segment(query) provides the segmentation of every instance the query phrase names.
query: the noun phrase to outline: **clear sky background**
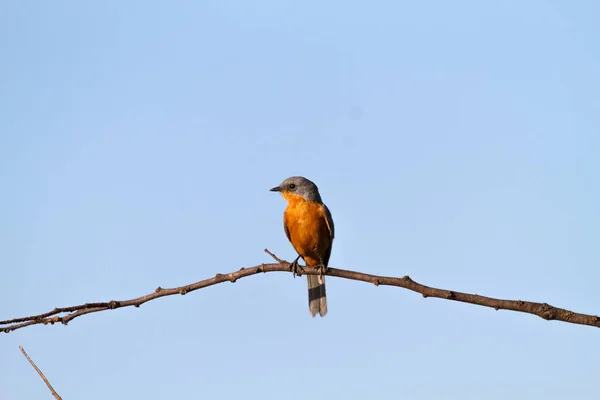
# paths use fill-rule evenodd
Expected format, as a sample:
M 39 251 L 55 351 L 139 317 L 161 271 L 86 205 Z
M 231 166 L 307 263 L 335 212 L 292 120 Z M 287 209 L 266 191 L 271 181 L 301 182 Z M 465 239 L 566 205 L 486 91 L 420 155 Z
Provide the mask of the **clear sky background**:
M 600 314 L 600 182 L 600 3 L 593 1 L 329 1 L 217 1 L 2 2 L 0 6 L 0 319 L 31 315 L 59 306 L 136 297 L 162 287 L 177 286 L 269 261 L 265 246 L 287 261 L 296 256 L 282 229 L 283 198 L 267 190 L 290 175 L 303 175 L 316 182 L 337 223 L 331 266 L 391 276 L 406 275 L 427 285 L 503 298 L 539 301 L 585 313 Z M 0 336 L 0 383 L 2 399 L 51 399 L 50 393 L 17 348 L 23 345 L 65 399 L 372 399 L 597 399 L 600 370 L 600 329 L 544 320 L 536 316 L 432 299 L 405 290 L 328 278 L 329 314 L 324 318 L 309 318 L 305 279 L 274 272 L 131 308 L 83 316 L 66 326 L 35 326 Z

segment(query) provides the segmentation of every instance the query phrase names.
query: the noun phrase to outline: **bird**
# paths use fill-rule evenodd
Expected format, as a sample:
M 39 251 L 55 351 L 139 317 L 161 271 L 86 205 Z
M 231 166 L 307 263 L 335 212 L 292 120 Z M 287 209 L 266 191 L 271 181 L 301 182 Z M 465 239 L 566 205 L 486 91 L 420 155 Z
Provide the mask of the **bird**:
M 299 176 L 293 176 L 284 180 L 277 186 L 270 189 L 270 191 L 279 192 L 287 202 L 287 206 L 284 212 L 283 224 L 285 233 L 298 255 L 290 267 L 295 276 L 301 268 L 297 262 L 301 257 L 307 265 L 313 267 L 320 271 L 320 275 L 307 275 L 309 309 L 311 316 L 315 317 L 317 313 L 322 317 L 327 314 L 327 304 L 325 282 L 325 278 L 331 254 L 335 228 L 331 213 L 327 206 L 322 201 L 317 185 L 305 177 Z

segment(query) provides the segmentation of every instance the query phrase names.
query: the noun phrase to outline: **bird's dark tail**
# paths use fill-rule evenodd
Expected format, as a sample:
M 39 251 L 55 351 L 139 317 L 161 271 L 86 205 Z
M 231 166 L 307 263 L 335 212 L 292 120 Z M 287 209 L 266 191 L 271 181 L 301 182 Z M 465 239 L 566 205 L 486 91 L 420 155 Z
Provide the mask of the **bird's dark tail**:
M 307 275 L 308 285 L 308 290 L 309 310 L 312 317 L 315 317 L 318 312 L 321 317 L 325 316 L 327 312 L 327 305 L 325 285 L 325 277 L 318 275 Z

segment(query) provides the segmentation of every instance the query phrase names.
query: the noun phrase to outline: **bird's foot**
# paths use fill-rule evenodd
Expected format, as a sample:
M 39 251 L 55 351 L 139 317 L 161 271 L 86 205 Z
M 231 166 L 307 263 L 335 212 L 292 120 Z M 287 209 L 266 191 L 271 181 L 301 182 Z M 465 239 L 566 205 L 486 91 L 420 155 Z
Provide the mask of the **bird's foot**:
M 294 278 L 298 275 L 300 276 L 301 274 L 305 272 L 303 268 L 298 262 L 298 261 L 300 257 L 299 255 L 290 265 L 290 270 L 293 274 Z
M 322 263 L 320 264 L 319 264 L 314 267 L 317 272 L 318 272 L 320 276 L 324 276 L 328 271 L 328 267 Z

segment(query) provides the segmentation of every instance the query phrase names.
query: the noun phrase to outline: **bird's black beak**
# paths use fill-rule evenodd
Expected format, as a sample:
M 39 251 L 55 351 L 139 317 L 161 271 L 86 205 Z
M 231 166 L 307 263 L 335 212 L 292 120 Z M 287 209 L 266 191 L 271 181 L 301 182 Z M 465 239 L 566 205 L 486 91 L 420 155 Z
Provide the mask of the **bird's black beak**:
M 281 192 L 282 190 L 278 185 L 277 187 L 271 188 L 270 191 L 275 192 Z

